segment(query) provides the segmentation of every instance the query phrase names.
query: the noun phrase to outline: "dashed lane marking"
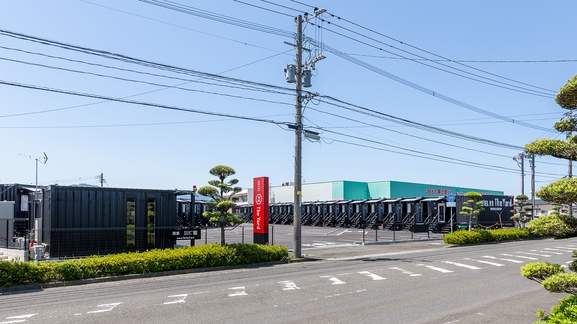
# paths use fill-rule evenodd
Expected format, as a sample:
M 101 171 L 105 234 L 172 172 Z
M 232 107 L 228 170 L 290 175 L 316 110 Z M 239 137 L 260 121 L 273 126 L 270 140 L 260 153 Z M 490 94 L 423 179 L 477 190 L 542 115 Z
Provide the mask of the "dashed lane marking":
M 35 313 L 37 314 L 31 314 L 15 316 L 8 317 L 5 319 L 9 321 L 6 321 L 0 322 L 0 324 L 19 323 L 24 322 L 28 319 L 39 314 Z
M 229 297 L 244 296 L 248 295 L 245 291 L 245 287 L 243 286 L 241 287 L 236 287 L 228 288 L 229 291 L 233 291 L 228 294 Z

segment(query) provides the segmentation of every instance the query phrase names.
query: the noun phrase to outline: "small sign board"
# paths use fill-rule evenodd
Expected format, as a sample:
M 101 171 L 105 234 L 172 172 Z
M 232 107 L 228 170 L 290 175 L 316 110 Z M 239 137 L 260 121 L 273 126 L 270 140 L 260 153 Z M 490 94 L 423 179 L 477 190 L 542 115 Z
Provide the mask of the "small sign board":
M 448 194 L 447 197 L 447 201 L 450 202 L 455 202 L 455 198 L 454 194 Z M 454 207 L 453 205 L 452 207 Z
M 187 240 L 200 239 L 201 237 L 201 232 L 200 228 L 178 228 L 180 229 L 175 229 L 171 230 L 171 235 L 172 239 L 179 240 Z
M 446 207 L 456 207 L 456 202 L 447 202 L 446 205 Z

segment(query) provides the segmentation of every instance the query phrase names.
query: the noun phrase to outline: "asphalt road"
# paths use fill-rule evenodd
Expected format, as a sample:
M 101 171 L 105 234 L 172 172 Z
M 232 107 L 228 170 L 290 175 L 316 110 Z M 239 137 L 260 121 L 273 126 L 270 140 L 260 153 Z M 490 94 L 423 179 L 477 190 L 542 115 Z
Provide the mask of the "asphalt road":
M 262 267 L 203 272 L 54 288 L 24 293 L 0 295 L 0 324 L 17 323 L 437 323 L 533 323 L 536 309 L 541 308 L 547 310 L 566 294 L 549 294 L 536 283 L 521 277 L 519 267 L 527 262 L 542 261 L 564 264 L 571 260 L 573 249 L 577 249 L 577 239 L 559 240 L 545 239 L 461 247 L 448 247 L 438 241 L 415 242 L 316 249 L 311 251 L 311 256 L 320 260 Z

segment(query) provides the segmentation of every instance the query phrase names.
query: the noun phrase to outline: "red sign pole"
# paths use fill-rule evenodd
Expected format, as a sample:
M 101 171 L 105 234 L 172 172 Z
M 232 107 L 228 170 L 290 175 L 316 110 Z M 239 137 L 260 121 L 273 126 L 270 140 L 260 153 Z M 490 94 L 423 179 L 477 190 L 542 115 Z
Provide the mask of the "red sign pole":
M 269 177 L 260 177 L 254 178 L 253 185 L 253 227 L 254 243 L 259 244 L 268 244 L 269 240 Z

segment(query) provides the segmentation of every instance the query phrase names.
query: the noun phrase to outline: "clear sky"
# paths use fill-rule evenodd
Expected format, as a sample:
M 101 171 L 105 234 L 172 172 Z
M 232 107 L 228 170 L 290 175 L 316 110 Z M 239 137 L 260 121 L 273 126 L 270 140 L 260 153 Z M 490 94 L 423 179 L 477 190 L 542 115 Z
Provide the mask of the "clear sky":
M 297 1 L 219 0 L 207 1 L 67 0 L 51 1 L 3 0 L 0 7 L 0 183 L 35 184 L 35 161 L 27 156 L 48 156 L 47 164 L 38 166 L 38 184 L 96 184 L 102 172 L 109 187 L 188 189 L 193 185 L 204 186 L 212 177 L 207 171 L 218 163 L 234 167 L 241 187 L 251 187 L 254 176 L 269 176 L 271 185 L 294 180 L 294 132 L 285 125 L 294 122 L 294 84 L 286 83 L 283 68 L 295 60 L 293 47 L 296 15 L 312 11 L 311 6 L 328 9 L 321 20 L 311 20 L 304 29 L 311 55 L 326 55 L 313 72 L 312 87 L 304 90 L 320 94 L 305 104 L 304 127 L 320 133 L 321 142 L 303 141 L 303 182 L 312 183 L 338 180 L 379 181 L 393 180 L 497 190 L 513 195 L 520 194 L 521 170 L 512 158 L 521 152 L 520 148 L 538 138 L 563 138 L 551 128 L 565 111 L 554 102 L 554 95 L 577 71 L 577 44 L 574 30 L 577 1 L 558 1 L 334 1 Z M 567 175 L 567 162 L 549 157 L 536 157 L 536 188 Z M 530 194 L 530 171 L 526 162 L 525 194 Z M 72 51 L 69 46 L 55 46 L 55 42 L 102 52 Z M 149 62 L 148 67 L 114 54 Z M 123 98 L 140 104 L 113 101 L 109 98 Z M 68 93 L 99 95 L 101 99 Z

